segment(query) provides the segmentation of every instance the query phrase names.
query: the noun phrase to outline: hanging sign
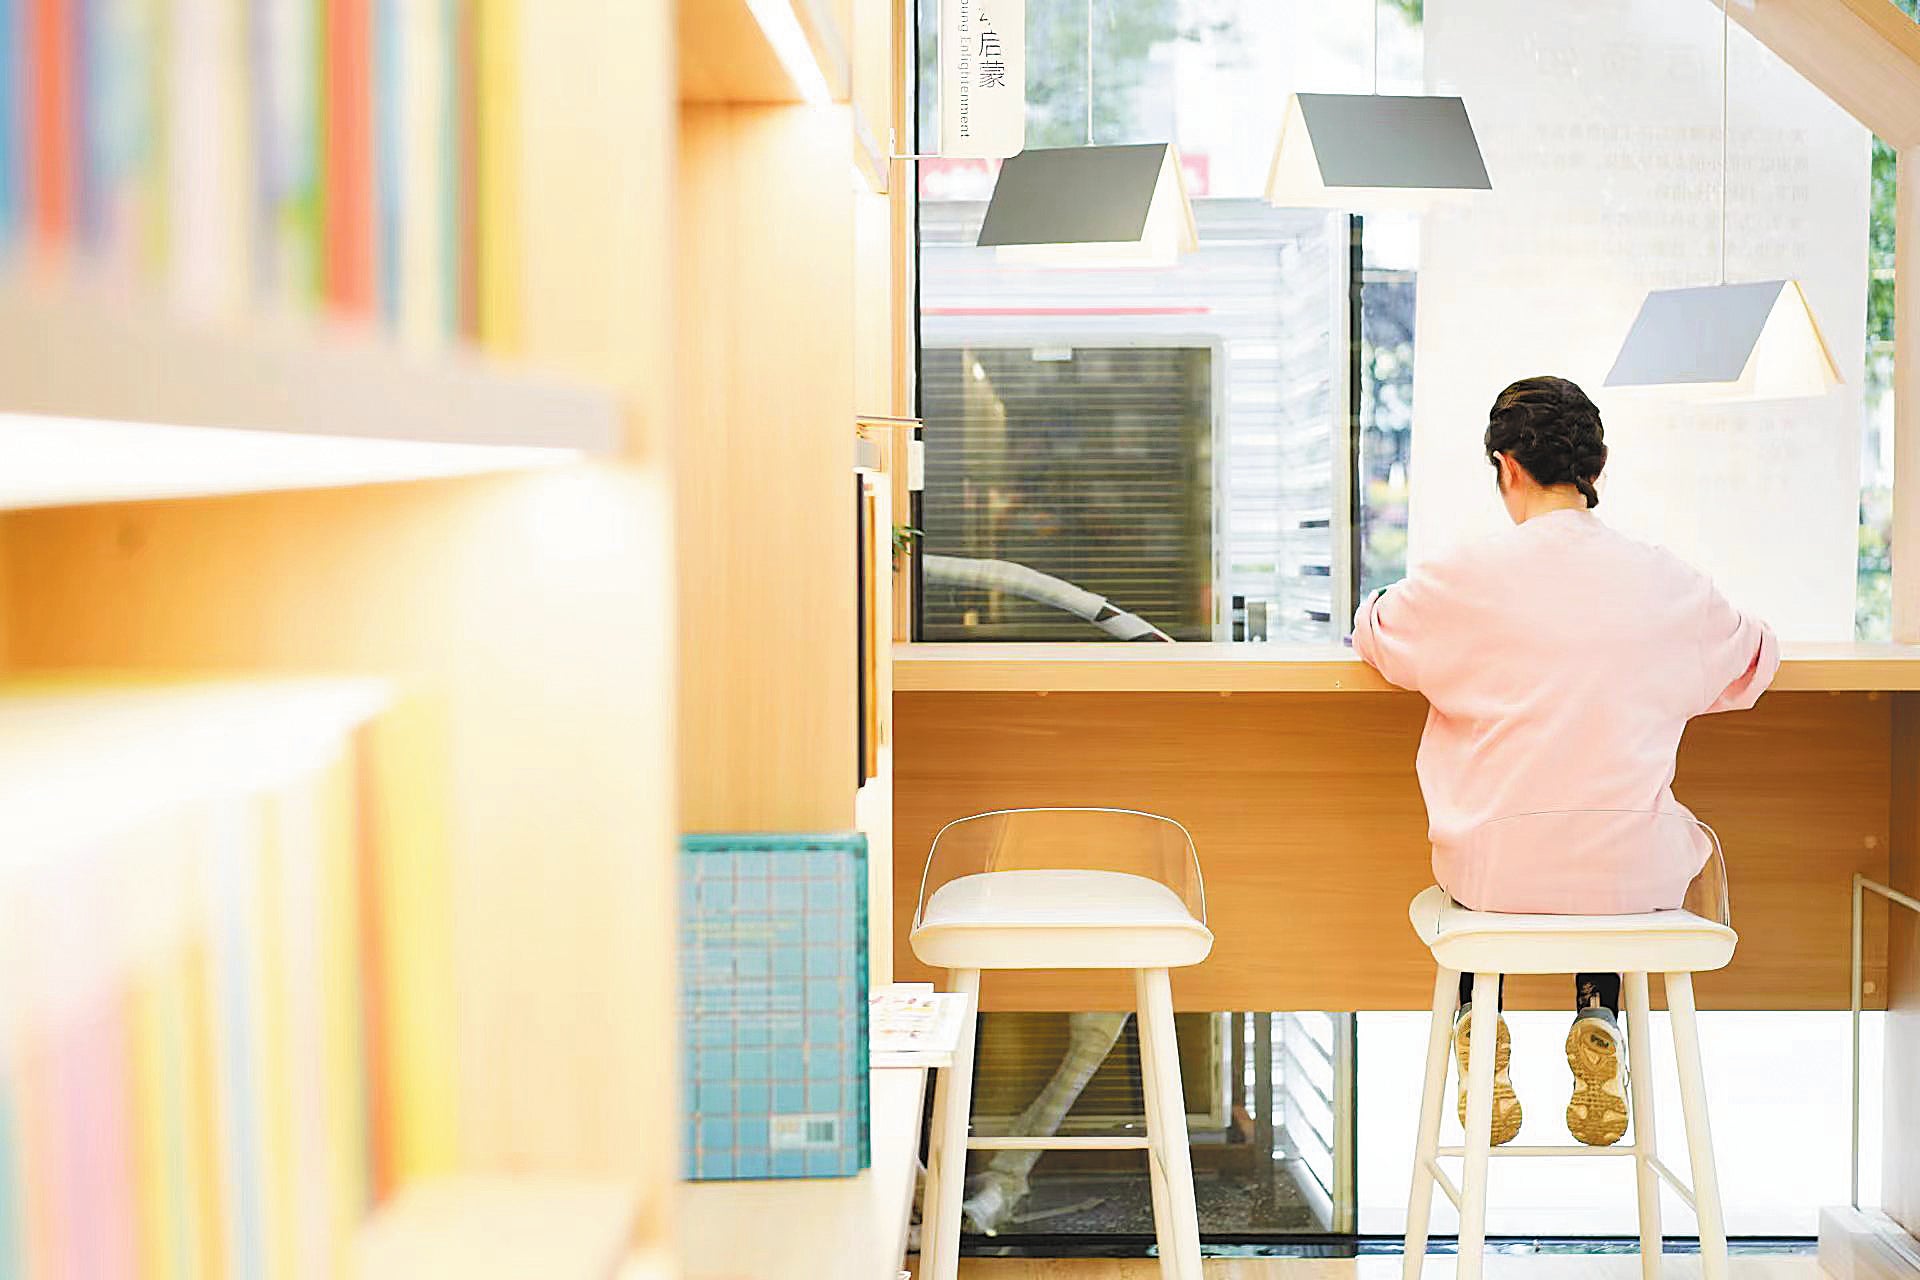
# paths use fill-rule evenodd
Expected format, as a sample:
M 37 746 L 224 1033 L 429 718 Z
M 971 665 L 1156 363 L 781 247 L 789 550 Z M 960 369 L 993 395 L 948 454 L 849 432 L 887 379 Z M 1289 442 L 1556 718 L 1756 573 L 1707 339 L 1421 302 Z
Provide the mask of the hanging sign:
M 1024 149 L 1026 101 L 1024 44 L 1026 0 L 940 0 L 940 152 L 942 156 L 1004 158 Z

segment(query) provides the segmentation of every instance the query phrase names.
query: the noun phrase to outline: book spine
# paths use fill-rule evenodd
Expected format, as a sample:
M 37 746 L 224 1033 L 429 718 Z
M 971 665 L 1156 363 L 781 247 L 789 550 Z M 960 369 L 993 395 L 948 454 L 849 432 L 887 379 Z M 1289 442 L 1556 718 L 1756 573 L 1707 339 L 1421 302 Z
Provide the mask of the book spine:
M 22 136 L 26 70 L 21 0 L 0 0 L 0 254 L 12 248 L 17 240 L 22 219 L 24 149 Z
M 73 89 L 75 49 L 72 0 L 27 0 L 28 169 L 31 198 L 31 224 L 36 241 L 43 247 L 57 248 L 68 241 L 73 223 L 75 130 Z
M 476 0 L 478 87 L 474 107 L 479 126 L 476 151 L 478 337 L 483 346 L 498 353 L 517 353 L 521 348 L 519 254 L 521 231 L 519 192 L 520 164 L 517 0 Z
M 323 209 L 324 213 L 324 297 L 335 310 L 357 315 L 370 313 L 374 304 L 374 250 L 370 0 L 325 0 L 323 13 L 324 73 Z
M 405 6 L 405 23 L 400 28 L 400 99 L 398 181 L 405 186 L 398 213 L 396 280 L 398 329 L 404 341 L 420 350 L 440 346 L 451 329 L 447 282 L 450 191 L 451 48 L 445 23 L 452 7 L 441 0 L 421 0 Z

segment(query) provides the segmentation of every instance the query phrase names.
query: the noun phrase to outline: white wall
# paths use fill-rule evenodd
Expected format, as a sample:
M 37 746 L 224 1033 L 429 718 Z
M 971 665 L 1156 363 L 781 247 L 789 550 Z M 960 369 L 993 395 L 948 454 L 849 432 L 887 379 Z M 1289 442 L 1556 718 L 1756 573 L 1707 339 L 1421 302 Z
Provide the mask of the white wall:
M 1603 393 L 1599 388 L 1647 289 L 1713 282 L 1720 224 L 1719 11 L 1703 0 L 1430 0 L 1424 12 L 1428 90 L 1463 94 L 1496 188 L 1469 207 L 1428 213 L 1422 230 L 1409 549 L 1413 563 L 1504 522 L 1480 444 L 1489 404 L 1509 380 L 1550 372 L 1577 380 L 1600 404 L 1613 457 L 1599 513 L 1614 525 L 1669 546 L 1707 569 L 1737 602 L 1763 613 L 1790 639 L 1851 638 L 1862 396 L 1869 133 L 1739 28 L 1731 32 L 1731 175 L 1727 277 L 1734 280 L 1800 277 L 1846 382 L 1822 399 L 1708 407 L 1676 404 L 1645 392 Z

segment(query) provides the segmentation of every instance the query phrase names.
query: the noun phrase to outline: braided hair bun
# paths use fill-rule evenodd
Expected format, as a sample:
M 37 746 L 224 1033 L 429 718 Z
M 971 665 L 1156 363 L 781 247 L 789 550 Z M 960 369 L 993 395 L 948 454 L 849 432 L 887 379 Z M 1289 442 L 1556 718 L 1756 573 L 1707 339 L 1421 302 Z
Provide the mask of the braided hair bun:
M 1576 384 L 1561 377 L 1539 376 L 1516 381 L 1500 393 L 1490 411 L 1484 442 L 1489 461 L 1498 468 L 1497 453 L 1511 458 L 1542 486 L 1573 484 L 1585 498 L 1589 509 L 1599 504 L 1595 483 L 1608 457 L 1599 411 Z

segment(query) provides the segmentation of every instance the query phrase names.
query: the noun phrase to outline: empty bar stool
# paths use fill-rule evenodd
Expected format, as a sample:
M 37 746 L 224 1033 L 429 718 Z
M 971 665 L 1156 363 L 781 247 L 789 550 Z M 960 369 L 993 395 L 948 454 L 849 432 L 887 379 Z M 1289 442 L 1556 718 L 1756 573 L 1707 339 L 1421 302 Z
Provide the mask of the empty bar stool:
M 940 1072 L 936 1087 L 921 1233 L 922 1268 L 929 1280 L 952 1280 L 956 1274 L 968 1149 L 1025 1150 L 1127 1148 L 1147 1150 L 1161 1271 L 1166 1280 L 1200 1280 L 1198 1226 L 1168 970 L 1201 962 L 1212 949 L 1197 858 L 1187 830 L 1164 816 L 1114 809 L 1037 808 L 986 813 L 949 823 L 936 837 L 928 859 L 911 933 L 912 950 L 923 963 L 949 970 L 949 989 L 977 998 L 982 969 L 1117 969 L 1134 971 L 1147 1138 L 971 1137 L 969 1125 L 975 1035 L 969 1022 L 949 1069 Z
M 1728 921 L 1724 859 L 1712 829 L 1685 815 L 1620 811 L 1576 811 L 1524 815 L 1487 824 L 1476 844 L 1482 884 L 1497 884 L 1501 859 L 1563 855 L 1604 875 L 1608 859 L 1628 851 L 1671 867 L 1682 883 L 1705 849 L 1707 862 L 1687 890 L 1684 908 L 1629 915 L 1509 914 L 1466 910 L 1436 886 L 1413 899 L 1409 919 L 1438 964 L 1405 1242 L 1404 1279 L 1419 1280 L 1427 1243 L 1432 1194 L 1436 1181 L 1461 1212 L 1456 1280 L 1478 1280 L 1484 1247 L 1489 1156 L 1615 1155 L 1634 1159 L 1644 1276 L 1657 1280 L 1662 1248 L 1658 1181 L 1666 1178 L 1697 1216 L 1704 1280 L 1726 1280 L 1727 1247 L 1715 1166 L 1691 975 L 1725 967 L 1738 941 Z M 1621 972 L 1633 1142 L 1619 1146 L 1491 1146 L 1498 983 L 1502 974 L 1568 974 Z M 1657 1158 L 1649 1021 L 1649 973 L 1664 974 L 1692 1173 L 1691 1188 Z M 1460 974 L 1473 974 L 1464 1147 L 1440 1147 L 1438 1138 L 1447 1091 Z M 1463 1158 L 1463 1175 L 1457 1188 L 1437 1163 L 1440 1156 Z

